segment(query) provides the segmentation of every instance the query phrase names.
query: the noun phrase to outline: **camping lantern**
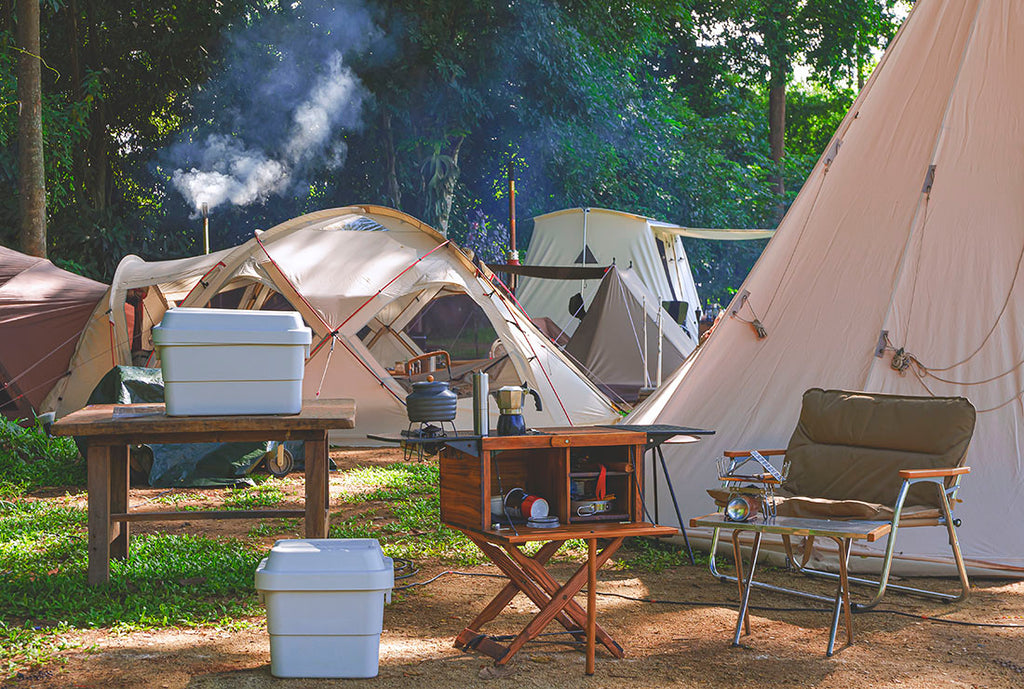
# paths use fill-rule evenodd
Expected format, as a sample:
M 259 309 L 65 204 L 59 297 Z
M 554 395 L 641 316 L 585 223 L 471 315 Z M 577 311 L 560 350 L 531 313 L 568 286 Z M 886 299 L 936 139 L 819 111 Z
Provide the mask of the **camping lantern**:
M 727 520 L 735 522 L 745 522 L 750 520 L 758 513 L 760 505 L 760 501 L 749 495 L 735 495 L 728 500 L 725 509 L 725 515 Z

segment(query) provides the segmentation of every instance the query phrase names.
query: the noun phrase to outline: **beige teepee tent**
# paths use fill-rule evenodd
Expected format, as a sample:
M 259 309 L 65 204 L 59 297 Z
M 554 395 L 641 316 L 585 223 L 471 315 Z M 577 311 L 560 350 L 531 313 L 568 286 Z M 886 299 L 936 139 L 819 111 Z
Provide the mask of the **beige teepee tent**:
M 908 394 L 963 395 L 978 407 L 977 429 L 966 460 L 973 470 L 962 486 L 960 542 L 974 571 L 1024 573 L 1024 532 L 1018 517 L 1024 506 L 1024 96 L 1020 76 L 1024 58 L 1024 3 L 1017 0 L 919 0 L 845 119 L 725 316 L 705 345 L 658 392 L 628 418 L 631 423 L 671 422 L 717 430 L 714 438 L 667 453 L 685 519 L 714 509 L 703 489 L 715 485 L 715 460 L 724 449 L 785 447 L 797 419 L 802 390 L 813 386 Z M 917 529 L 900 535 L 901 567 L 911 571 L 945 570 L 948 550 L 939 529 Z M 768 334 L 760 340 L 749 322 L 757 319 Z
M 508 360 L 500 363 L 504 384 L 526 382 L 541 394 L 544 411 L 523 410 L 531 426 L 609 423 L 621 418 L 613 405 L 492 281 L 488 269 L 473 264 L 461 250 L 430 227 L 401 212 L 377 206 L 354 206 L 311 213 L 281 224 L 236 247 L 205 256 L 152 263 L 131 255 L 120 261 L 107 298 L 101 300 L 71 362 L 71 375 L 52 391 L 43 406 L 61 415 L 83 405 L 99 379 L 112 365 L 133 363 L 124 305 L 130 294 L 144 303 L 143 351 L 152 349 L 149 331 L 169 307 L 206 306 L 219 298 L 224 306 L 243 308 L 290 308 L 299 312 L 313 331 L 315 347 L 306 364 L 303 398 L 352 397 L 357 401 L 357 421 L 355 430 L 332 432 L 332 441 L 366 445 L 368 433 L 395 433 L 409 426 L 404 404 L 407 391 L 389 370 L 396 362 L 422 353 L 402 330 L 434 297 L 464 293 L 482 310 L 502 341 Z M 459 429 L 472 429 L 471 398 L 461 398 L 456 422 Z

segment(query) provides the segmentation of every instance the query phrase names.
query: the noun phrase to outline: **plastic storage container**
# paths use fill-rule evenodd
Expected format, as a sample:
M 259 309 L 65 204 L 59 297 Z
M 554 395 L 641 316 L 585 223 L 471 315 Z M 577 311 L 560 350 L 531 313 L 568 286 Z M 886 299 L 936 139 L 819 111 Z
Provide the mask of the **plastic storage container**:
M 376 539 L 295 539 L 278 541 L 257 568 L 254 582 L 266 605 L 271 657 L 271 674 L 277 677 L 329 678 L 368 678 L 377 676 L 379 665 L 379 645 L 383 624 L 383 606 L 388 601 L 394 584 L 393 561 L 383 554 Z
M 241 414 L 295 414 L 301 411 L 304 364 L 311 341 L 311 331 L 296 312 L 280 312 L 195 308 L 176 308 L 168 311 L 159 325 L 153 328 L 152 336 L 159 353 L 165 386 L 166 413 L 171 416 Z

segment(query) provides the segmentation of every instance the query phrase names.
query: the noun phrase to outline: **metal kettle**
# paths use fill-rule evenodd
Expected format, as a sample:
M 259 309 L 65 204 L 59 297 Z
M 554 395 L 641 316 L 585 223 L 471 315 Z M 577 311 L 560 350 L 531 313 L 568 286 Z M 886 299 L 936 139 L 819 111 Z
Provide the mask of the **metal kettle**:
M 498 420 L 497 431 L 499 436 L 512 435 L 521 435 L 526 433 L 526 427 L 522 413 L 523 405 L 527 395 L 533 396 L 537 412 L 542 410 L 542 404 L 538 391 L 529 388 L 528 384 L 524 382 L 521 386 L 505 386 L 491 392 L 497 403 L 500 415 Z

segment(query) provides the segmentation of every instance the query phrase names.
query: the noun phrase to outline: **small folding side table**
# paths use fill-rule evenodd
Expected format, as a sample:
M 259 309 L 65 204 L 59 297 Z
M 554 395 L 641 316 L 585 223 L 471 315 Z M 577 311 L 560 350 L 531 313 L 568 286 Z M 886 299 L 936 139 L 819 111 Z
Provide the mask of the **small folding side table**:
M 586 640 L 586 673 L 594 673 L 596 645 L 598 641 L 616 658 L 623 657 L 623 650 L 596 621 L 596 574 L 629 536 L 663 537 L 677 534 L 679 530 L 643 521 L 642 487 L 647 434 L 636 430 L 590 427 L 542 429 L 522 436 L 473 436 L 446 439 L 439 458 L 441 522 L 464 533 L 509 579 L 508 583 L 456 639 L 456 647 L 486 653 L 500 666 L 506 664 L 525 643 L 537 637 L 549 623 L 556 621 L 580 641 Z M 532 528 L 522 524 L 510 524 L 505 516 L 491 513 L 491 499 L 517 488 L 548 501 L 550 514 L 558 517 L 560 525 L 554 528 Z M 507 646 L 481 632 L 481 628 L 505 609 L 518 592 L 524 593 L 540 610 Z M 581 539 L 588 543 L 588 558 L 566 582 L 560 584 L 546 568 L 547 561 L 570 539 Z M 583 509 L 572 488 L 573 481 L 595 480 L 599 474 L 606 478 L 608 495 L 615 495 L 604 512 Z M 531 542 L 544 543 L 534 556 L 527 555 L 522 547 Z M 587 585 L 587 609 L 573 599 Z
M 848 565 L 852 542 L 856 540 L 873 542 L 889 534 L 892 525 L 888 522 L 854 520 L 846 521 L 777 516 L 769 520 L 759 519 L 747 522 L 735 522 L 727 520 L 721 512 L 690 520 L 690 526 L 732 530 L 732 539 L 740 597 L 739 612 L 733 642 L 733 646 L 738 646 L 742 632 L 751 633 L 748 609 L 750 591 L 754 583 L 754 575 L 762 534 L 767 533 L 780 535 L 784 538 L 814 536 L 833 539 L 839 549 L 839 574 L 826 654 L 833 656 L 840 618 L 844 617 L 847 645 L 853 644 L 853 635 Z M 739 536 L 741 532 L 753 532 L 749 571 L 744 578 Z

